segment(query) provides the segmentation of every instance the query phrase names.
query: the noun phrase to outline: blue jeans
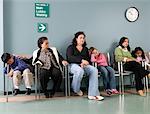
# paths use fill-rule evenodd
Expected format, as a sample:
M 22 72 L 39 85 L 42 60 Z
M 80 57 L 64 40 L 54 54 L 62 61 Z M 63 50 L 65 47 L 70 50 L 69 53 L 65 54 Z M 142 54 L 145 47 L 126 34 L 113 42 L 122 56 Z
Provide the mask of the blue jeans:
M 116 84 L 115 77 L 115 73 L 114 69 L 109 66 L 98 66 L 98 70 L 102 73 L 104 86 L 105 89 L 116 89 Z
M 71 73 L 73 73 L 73 77 L 72 86 L 74 92 L 76 93 L 80 91 L 81 81 L 83 77 L 83 76 L 85 73 L 88 77 L 89 75 L 89 83 L 88 92 L 88 96 L 99 96 L 100 94 L 98 88 L 98 70 L 94 67 L 90 65 L 88 65 L 83 68 L 82 68 L 77 64 L 71 64 Z

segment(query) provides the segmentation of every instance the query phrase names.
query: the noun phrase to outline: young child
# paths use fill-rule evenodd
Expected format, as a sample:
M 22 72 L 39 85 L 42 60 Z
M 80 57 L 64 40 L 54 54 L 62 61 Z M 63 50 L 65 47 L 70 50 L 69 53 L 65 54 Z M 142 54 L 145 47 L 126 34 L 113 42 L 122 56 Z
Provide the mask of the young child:
M 119 93 L 116 89 L 115 74 L 115 73 L 114 69 L 109 66 L 106 58 L 104 54 L 99 52 L 98 51 L 96 48 L 92 47 L 89 49 L 89 53 L 91 57 L 91 62 L 95 62 L 97 63 L 97 67 L 100 72 L 102 73 L 103 79 L 104 87 L 108 95 L 114 94 L 118 94 Z
M 136 62 L 140 62 L 144 61 L 148 63 L 149 63 L 149 61 L 142 48 L 140 47 L 136 47 L 132 52 L 132 56 L 138 61 Z
M 26 90 L 26 95 L 30 95 L 31 93 L 31 86 L 33 81 L 33 77 L 32 73 L 31 73 L 28 65 L 22 60 L 17 57 L 14 56 L 8 53 L 3 53 L 3 56 L 2 54 L 1 58 L 4 63 L 8 63 L 6 64 L 9 65 L 9 74 L 7 71 L 7 66 L 4 70 L 4 73 L 11 77 L 12 77 L 13 81 L 14 91 L 14 95 L 17 95 L 19 92 L 19 85 L 21 81 L 22 77 L 23 77 L 25 84 L 26 88 L 27 92 Z

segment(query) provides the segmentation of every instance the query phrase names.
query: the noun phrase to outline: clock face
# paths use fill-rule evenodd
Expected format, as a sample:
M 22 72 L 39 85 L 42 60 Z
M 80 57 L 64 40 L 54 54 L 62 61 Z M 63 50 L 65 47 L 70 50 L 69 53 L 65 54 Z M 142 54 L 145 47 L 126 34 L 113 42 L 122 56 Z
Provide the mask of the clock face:
M 130 22 L 134 22 L 138 19 L 139 15 L 139 13 L 138 9 L 134 7 L 131 7 L 127 9 L 125 13 L 125 15 L 126 19 Z

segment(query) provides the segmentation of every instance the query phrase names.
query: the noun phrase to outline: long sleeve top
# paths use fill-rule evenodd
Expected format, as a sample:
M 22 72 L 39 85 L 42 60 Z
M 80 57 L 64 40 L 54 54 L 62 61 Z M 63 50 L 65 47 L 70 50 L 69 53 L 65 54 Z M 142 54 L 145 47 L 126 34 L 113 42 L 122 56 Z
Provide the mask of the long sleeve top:
M 126 62 L 126 59 L 130 58 L 128 59 L 134 59 L 131 54 L 127 49 L 124 49 L 120 46 L 118 46 L 115 50 L 115 61 L 118 62 L 122 61 Z
M 99 65 L 97 66 L 108 66 L 107 60 L 104 54 L 103 53 L 99 53 L 99 54 L 96 58 L 94 54 L 91 55 L 91 62 L 95 62 Z
M 18 70 L 22 72 L 26 69 L 30 67 L 22 60 L 14 56 L 14 58 L 13 56 L 14 61 L 10 66 L 9 64 L 10 69 L 13 69 L 14 71 Z M 5 68 L 4 71 L 5 74 L 7 74 L 7 68 Z
M 57 64 L 59 67 L 62 73 L 62 61 L 65 60 L 60 54 L 55 47 L 51 47 L 47 49 L 53 54 L 53 55 L 55 63 L 57 63 Z M 33 54 L 33 58 L 32 63 L 34 66 L 36 62 L 41 63 L 39 64 L 43 65 L 43 63 L 39 58 L 41 51 L 41 49 L 38 49 L 34 51 Z
M 68 45 L 67 51 L 66 55 L 67 53 L 67 59 L 69 63 L 72 63 L 81 64 L 82 60 L 83 59 L 88 61 L 89 63 L 90 61 L 90 59 L 88 49 L 87 47 L 83 47 L 83 48 L 81 52 L 77 50 L 79 49 L 76 48 L 76 46 L 70 45 L 69 47 Z
M 141 57 L 136 57 L 135 59 L 139 62 L 144 61 L 148 63 L 149 63 L 149 60 L 147 56 L 145 54 L 145 59 L 144 59 Z

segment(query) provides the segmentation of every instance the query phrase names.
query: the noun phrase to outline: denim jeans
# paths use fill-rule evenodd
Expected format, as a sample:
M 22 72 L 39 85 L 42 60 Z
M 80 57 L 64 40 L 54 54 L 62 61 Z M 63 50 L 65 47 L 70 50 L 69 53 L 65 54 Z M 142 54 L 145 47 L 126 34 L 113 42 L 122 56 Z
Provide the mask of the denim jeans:
M 116 89 L 116 84 L 115 77 L 115 73 L 114 69 L 109 66 L 98 66 L 98 70 L 102 73 L 104 86 L 105 90 L 108 89 Z
M 100 94 L 98 88 L 98 70 L 94 67 L 90 65 L 88 65 L 83 68 L 82 68 L 77 64 L 71 64 L 71 73 L 73 73 L 73 77 L 72 86 L 74 92 L 76 93 L 80 91 L 81 81 L 83 77 L 84 74 L 86 74 L 86 76 L 89 76 L 89 83 L 88 92 L 88 96 L 99 96 Z

